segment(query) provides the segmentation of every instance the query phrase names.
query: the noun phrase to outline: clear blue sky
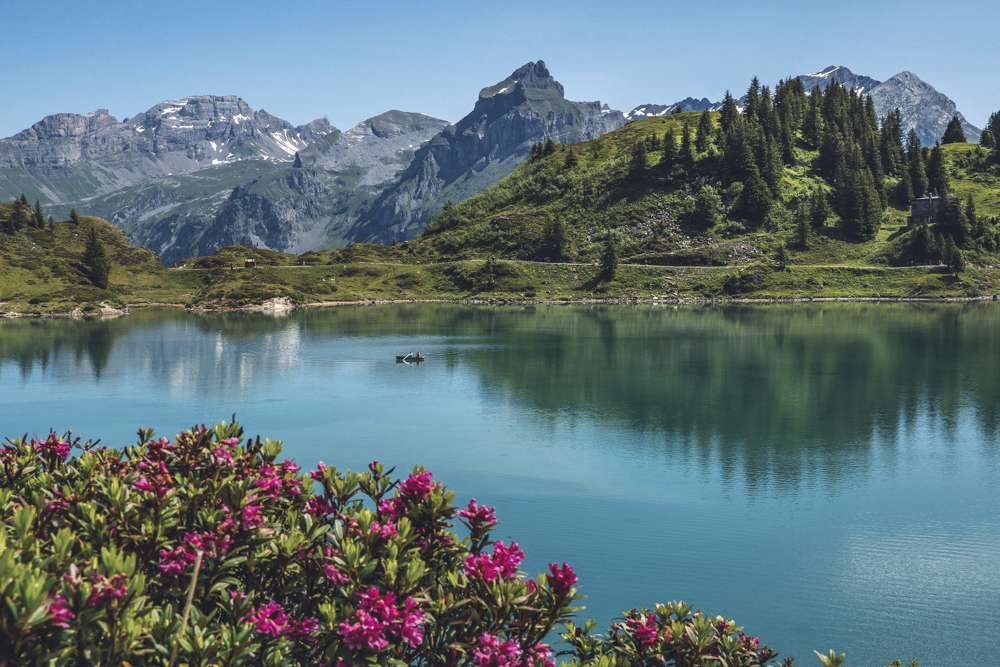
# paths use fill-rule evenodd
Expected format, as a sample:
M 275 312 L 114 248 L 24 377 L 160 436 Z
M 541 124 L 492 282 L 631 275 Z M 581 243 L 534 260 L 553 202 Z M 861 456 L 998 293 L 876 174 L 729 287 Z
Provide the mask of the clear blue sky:
M 542 58 L 573 100 L 600 100 L 624 111 L 647 102 L 668 103 L 687 96 L 720 98 L 726 89 L 742 90 L 755 73 L 766 83 L 837 64 L 882 80 L 904 69 L 913 71 L 956 101 L 960 110 L 978 127 L 1000 106 L 995 63 L 1000 61 L 1000 12 L 994 0 L 913 1 L 703 0 L 615 3 L 607 0 L 482 2 L 475 0 L 284 0 L 280 2 L 253 0 L 5 0 L 1 44 L 5 89 L 0 101 L 0 136 L 12 135 L 48 114 L 108 108 L 119 119 L 140 113 L 162 100 L 197 94 L 233 94 L 297 125 L 324 115 L 341 130 L 388 109 L 419 111 L 455 122 L 470 110 L 480 88 L 497 82 L 523 63 Z

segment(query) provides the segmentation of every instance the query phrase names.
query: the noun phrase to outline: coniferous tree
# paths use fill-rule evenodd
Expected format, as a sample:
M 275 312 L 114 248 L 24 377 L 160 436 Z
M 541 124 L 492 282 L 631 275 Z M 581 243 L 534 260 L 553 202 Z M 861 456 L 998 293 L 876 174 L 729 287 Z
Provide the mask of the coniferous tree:
M 708 229 L 721 222 L 722 201 L 716 190 L 711 185 L 704 185 L 699 191 L 695 201 L 695 205 L 691 217 L 692 226 L 700 230 Z
M 803 200 L 799 205 L 796 215 L 795 224 L 795 236 L 794 238 L 795 246 L 800 249 L 807 249 L 809 245 L 810 229 L 810 213 L 808 209 L 807 201 Z
M 816 188 L 813 192 L 811 199 L 811 220 L 812 226 L 816 229 L 820 229 L 824 227 L 831 212 L 829 204 L 826 196 L 820 188 Z
M 609 281 L 615 278 L 618 268 L 618 253 L 613 233 L 609 230 L 606 236 L 604 247 L 601 257 L 600 263 L 601 275 L 604 280 Z
M 30 225 L 31 219 L 31 209 L 27 201 L 26 197 L 22 194 L 20 199 L 16 200 L 10 218 L 13 231 L 19 231 L 24 229 Z
M 789 257 L 788 256 L 788 251 L 784 241 L 781 241 L 777 247 L 775 254 L 775 258 L 777 266 L 782 271 L 786 270 Z
M 941 246 L 941 254 L 940 261 L 947 266 L 951 266 L 957 249 L 955 241 L 950 235 L 944 234 L 943 237 L 943 242 Z
M 111 266 L 103 244 L 98 237 L 96 227 L 92 226 L 89 230 L 83 259 L 83 263 L 86 269 L 88 277 L 94 286 L 104 289 L 108 288 Z
M 576 167 L 578 163 L 578 159 L 576 156 L 576 152 L 572 149 L 568 149 L 564 163 L 564 168 L 569 169 Z
M 536 143 L 531 146 L 529 161 L 532 162 L 537 162 L 542 156 L 542 148 L 541 143 Z
M 957 277 L 959 273 L 963 271 L 965 267 L 965 262 L 963 253 L 961 249 L 955 248 L 952 254 L 952 257 L 949 265 Z
M 296 152 L 295 155 L 293 166 L 293 168 L 301 168 L 304 166 L 303 165 L 299 152 Z
M 680 162 L 686 169 L 690 169 L 694 163 L 694 155 L 690 124 L 686 120 L 682 128 L 680 151 L 679 158 Z
M 937 216 L 937 226 L 942 235 L 953 240 L 954 244 L 960 247 L 965 247 L 970 234 L 969 221 L 960 201 L 951 199 L 945 199 L 940 204 Z
M 676 161 L 678 150 L 676 136 L 672 128 L 665 133 L 662 143 L 662 153 L 661 164 L 668 169 L 673 166 Z
M 962 124 L 957 115 L 955 115 L 948 124 L 941 141 L 942 144 L 961 143 L 966 143 L 966 136 Z
M 905 157 L 903 141 L 903 132 L 901 112 L 898 107 L 888 113 L 882 121 L 880 136 L 880 143 L 881 159 L 884 171 L 887 175 L 898 176 L 904 171 Z
M 558 262 L 563 259 L 566 253 L 568 243 L 566 231 L 560 217 L 555 216 L 546 231 L 546 242 L 547 252 L 549 260 Z
M 546 156 L 550 156 L 556 152 L 556 147 L 555 143 L 551 138 L 547 138 L 544 146 L 543 155 Z
M 40 201 L 36 200 L 33 218 L 33 225 L 35 228 L 42 229 L 45 227 L 45 219 L 40 206 Z
M 767 216 L 772 206 L 772 193 L 767 184 L 761 176 L 755 164 L 751 164 L 749 174 L 744 183 L 743 190 L 738 201 L 739 212 L 746 221 L 754 226 L 759 226 Z
M 758 78 L 754 76 L 748 89 L 746 97 L 746 102 L 744 108 L 744 116 L 751 120 L 756 118 L 759 110 L 761 86 Z
M 965 208 L 965 213 L 968 223 L 969 230 L 972 237 L 978 239 L 982 237 L 984 229 L 981 221 L 977 213 L 974 201 L 971 192 L 967 197 Z
M 720 127 L 723 134 L 728 134 L 732 128 L 739 114 L 738 108 L 736 102 L 727 89 L 720 111 Z
M 929 192 L 945 198 L 949 190 L 949 180 L 947 174 L 943 149 L 938 145 L 931 150 L 930 158 L 927 164 L 927 173 Z
M 630 154 L 628 172 L 630 177 L 634 179 L 642 178 L 646 171 L 648 164 L 648 159 L 645 142 L 641 140 L 634 143 Z
M 996 144 L 995 138 L 991 131 L 985 129 L 981 131 L 980 141 L 980 145 L 986 148 L 991 149 L 995 148 Z
M 914 129 L 910 129 L 907 137 L 906 152 L 907 169 L 909 169 L 912 188 L 914 196 L 918 198 L 927 196 L 928 192 L 928 179 L 924 163 L 920 141 Z
M 75 208 L 71 209 L 70 216 L 70 222 L 78 227 L 80 225 L 81 221 L 80 217 Z
M 898 206 L 903 207 L 909 207 L 914 197 L 914 192 L 909 170 L 903 167 L 900 178 L 894 189 L 892 198 L 894 203 Z
M 701 115 L 697 130 L 697 137 L 695 147 L 699 153 L 707 152 L 712 143 L 713 129 L 710 111 L 706 110 Z
M 808 103 L 802 125 L 803 138 L 809 146 L 818 150 L 825 126 L 822 115 L 823 103 L 823 91 L 817 87 L 812 90 L 809 96 Z

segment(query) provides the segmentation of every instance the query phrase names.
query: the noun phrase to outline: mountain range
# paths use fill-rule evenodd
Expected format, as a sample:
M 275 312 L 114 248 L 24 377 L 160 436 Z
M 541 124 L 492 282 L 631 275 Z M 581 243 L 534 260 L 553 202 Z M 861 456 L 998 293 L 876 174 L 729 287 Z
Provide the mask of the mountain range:
M 296 253 L 364 241 L 386 243 L 413 238 L 447 201 L 459 202 L 495 184 L 526 159 L 533 144 L 549 139 L 563 144 L 596 138 L 634 119 L 670 114 L 679 106 L 685 111 L 716 110 L 720 103 L 690 97 L 670 105 L 644 104 L 624 114 L 598 102 L 571 102 L 542 61 L 527 63 L 499 82 L 481 90 L 470 113 L 454 124 L 422 114 L 395 110 L 380 114 L 342 132 L 322 118 L 297 127 L 233 96 L 195 96 L 159 103 L 144 113 L 118 121 L 104 109 L 85 114 L 52 114 L 15 136 L 0 140 L 0 198 L 11 199 L 23 192 L 42 201 L 46 211 L 63 219 L 72 207 L 107 219 L 125 230 L 134 243 L 147 246 L 169 264 L 235 243 Z M 960 115 L 952 101 L 908 71 L 881 82 L 840 67 L 832 67 L 800 77 L 808 91 L 834 81 L 872 96 L 879 114 L 899 106 L 906 126 L 915 128 L 925 145 L 939 139 L 952 115 Z M 979 130 L 962 119 L 970 142 L 978 140 Z

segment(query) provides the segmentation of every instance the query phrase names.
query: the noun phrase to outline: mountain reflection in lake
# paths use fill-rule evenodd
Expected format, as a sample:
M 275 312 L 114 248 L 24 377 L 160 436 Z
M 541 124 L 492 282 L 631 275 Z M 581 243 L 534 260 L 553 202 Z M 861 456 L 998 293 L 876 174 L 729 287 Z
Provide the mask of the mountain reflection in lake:
M 403 469 L 423 463 L 460 495 L 497 505 L 502 537 L 521 541 L 531 574 L 558 559 L 578 565 L 588 608 L 604 625 L 626 607 L 678 598 L 735 618 L 769 643 L 809 664 L 812 649 L 846 651 L 854 665 L 898 657 L 919 659 L 922 665 L 987 662 L 985 647 L 960 636 L 984 636 L 1000 617 L 1000 449 L 997 438 L 1000 397 L 1000 309 L 990 305 L 814 304 L 770 307 L 554 306 L 493 308 L 440 305 L 361 307 L 297 311 L 284 317 L 247 314 L 199 316 L 173 311 L 148 311 L 113 320 L 0 322 L 0 381 L 4 389 L 0 433 L 11 436 L 54 427 L 115 444 L 129 443 L 139 425 L 153 425 L 161 434 L 236 414 L 251 432 L 285 439 L 286 453 L 307 466 L 321 459 L 358 470 L 374 457 Z M 393 362 L 395 354 L 418 349 L 430 359 L 419 368 Z M 935 618 L 934 642 L 924 640 L 929 617 Z

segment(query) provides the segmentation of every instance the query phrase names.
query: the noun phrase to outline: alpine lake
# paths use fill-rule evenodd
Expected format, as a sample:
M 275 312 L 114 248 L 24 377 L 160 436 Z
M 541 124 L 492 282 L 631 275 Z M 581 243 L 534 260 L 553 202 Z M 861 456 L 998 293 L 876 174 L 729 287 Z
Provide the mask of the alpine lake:
M 423 304 L 297 310 L 280 316 L 247 313 L 199 315 L 173 310 L 146 310 L 111 319 L 0 321 L 0 436 L 66 431 L 113 446 L 132 444 L 139 426 L 152 426 L 160 436 L 236 416 L 248 432 L 284 441 L 284 453 L 306 468 L 319 462 L 360 471 L 374 458 L 404 474 L 416 464 L 427 467 L 465 503 L 471 498 L 496 508 L 501 524 L 493 537 L 518 542 L 528 555 L 521 568 L 532 576 L 554 562 L 570 562 L 577 570 L 588 616 L 603 630 L 626 609 L 680 599 L 711 615 L 723 614 L 801 665 L 819 664 L 812 650 L 846 652 L 850 665 L 882 665 L 883 659 L 917 659 L 922 667 L 995 664 L 1000 606 L 1000 306 L 989 304 L 811 304 L 760 306 L 479 306 Z M 428 358 L 420 366 L 396 362 L 394 356 L 413 350 Z

